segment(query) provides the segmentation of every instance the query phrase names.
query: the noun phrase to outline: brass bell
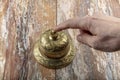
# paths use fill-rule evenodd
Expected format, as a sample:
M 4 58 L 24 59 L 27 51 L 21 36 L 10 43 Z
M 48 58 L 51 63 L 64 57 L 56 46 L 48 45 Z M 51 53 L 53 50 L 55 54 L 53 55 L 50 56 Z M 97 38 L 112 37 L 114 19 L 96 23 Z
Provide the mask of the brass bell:
M 46 31 L 41 35 L 39 40 L 36 43 L 34 47 L 34 53 L 33 53 L 37 61 L 42 65 L 48 68 L 52 68 L 54 69 L 61 68 L 66 66 L 70 63 L 71 63 L 75 55 L 74 52 L 74 47 L 72 43 L 72 40 L 69 35 L 62 31 L 60 32 L 55 33 L 53 30 L 48 30 Z

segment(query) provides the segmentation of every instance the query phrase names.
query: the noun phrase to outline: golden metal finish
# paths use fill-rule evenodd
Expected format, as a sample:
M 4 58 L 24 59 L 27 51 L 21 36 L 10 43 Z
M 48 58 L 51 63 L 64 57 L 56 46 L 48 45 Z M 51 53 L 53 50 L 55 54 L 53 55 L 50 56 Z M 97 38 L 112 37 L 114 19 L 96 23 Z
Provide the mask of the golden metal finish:
M 63 31 L 55 33 L 55 32 L 51 30 L 48 30 L 46 31 L 41 35 L 39 40 L 36 43 L 34 49 L 34 55 L 37 61 L 42 65 L 48 68 L 54 68 L 52 69 L 61 68 L 66 66 L 71 62 L 72 62 L 73 59 L 75 55 L 74 52 L 74 48 L 72 42 L 72 40 L 69 35 L 68 35 L 64 32 Z

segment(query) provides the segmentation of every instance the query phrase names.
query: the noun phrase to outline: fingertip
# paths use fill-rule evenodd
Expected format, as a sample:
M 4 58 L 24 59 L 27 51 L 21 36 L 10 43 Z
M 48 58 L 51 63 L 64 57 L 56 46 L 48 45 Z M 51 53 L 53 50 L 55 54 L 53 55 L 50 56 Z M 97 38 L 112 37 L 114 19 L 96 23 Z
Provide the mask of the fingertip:
M 55 32 L 57 32 L 57 27 L 55 25 L 55 27 L 51 29 Z
M 62 23 L 58 25 L 54 28 L 55 33 L 56 32 L 57 32 L 67 29 L 67 27 L 65 23 Z
M 62 30 L 59 26 L 57 26 L 53 28 L 54 32 L 58 32 Z

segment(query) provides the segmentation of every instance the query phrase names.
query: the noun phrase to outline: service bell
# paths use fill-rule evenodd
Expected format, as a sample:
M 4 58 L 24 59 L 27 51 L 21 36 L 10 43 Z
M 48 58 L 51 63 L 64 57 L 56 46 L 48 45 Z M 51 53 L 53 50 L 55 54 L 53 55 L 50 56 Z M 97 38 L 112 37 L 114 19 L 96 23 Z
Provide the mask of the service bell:
M 48 30 L 46 31 L 40 35 L 40 38 L 36 43 L 34 47 L 34 55 L 37 61 L 42 65 L 48 68 L 54 68 L 52 69 L 61 68 L 68 65 L 70 63 L 71 63 L 75 55 L 74 52 L 74 47 L 72 43 L 72 40 L 68 34 L 62 31 L 56 33 L 52 30 Z

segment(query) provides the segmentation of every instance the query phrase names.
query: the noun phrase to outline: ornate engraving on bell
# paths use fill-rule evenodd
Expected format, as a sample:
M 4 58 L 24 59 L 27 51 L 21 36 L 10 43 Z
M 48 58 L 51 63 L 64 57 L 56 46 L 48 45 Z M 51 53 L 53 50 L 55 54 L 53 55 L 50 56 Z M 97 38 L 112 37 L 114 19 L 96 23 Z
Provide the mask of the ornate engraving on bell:
M 37 61 L 42 65 L 48 68 L 61 68 L 68 65 L 71 61 L 72 62 L 73 59 L 75 55 L 74 52 L 74 47 L 72 43 L 72 40 L 69 35 L 62 31 L 60 32 L 55 33 L 55 32 L 51 30 L 48 30 L 46 31 L 41 35 L 39 40 L 36 43 L 34 47 L 34 55 Z

